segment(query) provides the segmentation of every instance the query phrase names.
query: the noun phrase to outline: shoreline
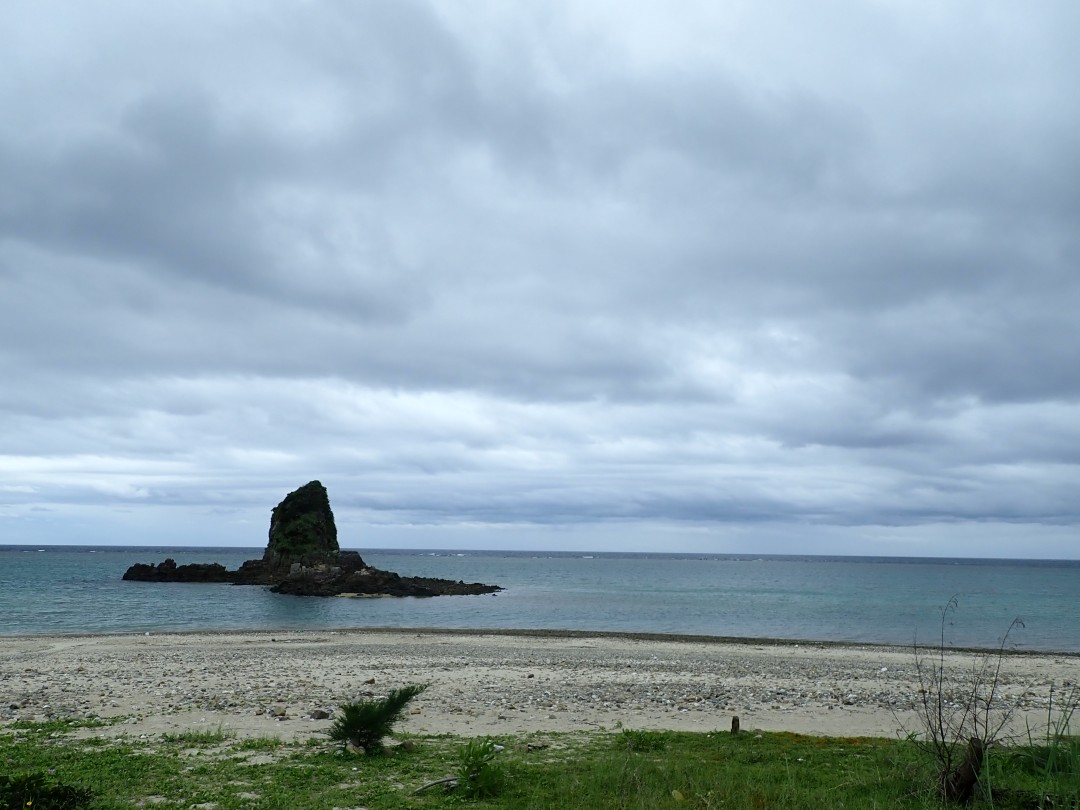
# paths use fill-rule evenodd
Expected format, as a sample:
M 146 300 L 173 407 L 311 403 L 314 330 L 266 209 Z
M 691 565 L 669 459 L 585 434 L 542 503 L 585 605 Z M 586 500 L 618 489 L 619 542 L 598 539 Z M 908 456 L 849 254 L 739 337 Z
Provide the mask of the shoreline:
M 460 636 L 503 636 L 507 637 L 621 639 L 636 641 L 730 645 L 795 646 L 843 649 L 880 649 L 913 653 L 914 643 L 901 644 L 884 642 L 749 636 L 725 636 L 702 634 L 687 634 L 646 631 L 620 631 L 604 630 L 482 627 L 402 627 L 386 625 L 365 627 L 254 628 L 85 631 L 9 634 L 0 633 L 0 644 L 12 641 L 44 639 L 66 639 L 119 638 L 157 636 L 266 636 L 313 633 L 358 634 L 416 634 Z M 1080 666 L 1080 651 L 1031 649 L 1012 647 L 977 647 L 948 645 L 945 652 L 978 655 L 1037 657 L 1074 657 Z M 939 645 L 924 644 L 917 646 L 920 651 L 937 650 Z
M 242 737 L 265 736 L 298 739 L 320 735 L 331 721 L 312 717 L 319 712 L 333 713 L 344 701 L 378 696 L 405 683 L 431 683 L 400 727 L 415 734 L 510 735 L 624 728 L 711 731 L 729 729 L 732 716 L 739 716 L 744 730 L 787 731 L 834 736 L 892 736 L 919 729 L 912 710 L 919 691 L 912 649 L 885 645 L 576 631 L 365 628 L 351 629 L 75 634 L 0 637 L 0 732 L 13 720 L 38 721 L 61 717 L 121 718 L 115 725 L 79 730 L 84 736 L 152 735 L 219 728 Z M 1002 694 L 1018 705 L 1014 728 L 1045 728 L 1052 689 L 1068 691 L 1080 675 L 1080 654 L 1007 652 L 1001 657 Z M 970 672 L 972 661 L 996 656 L 996 650 L 949 650 L 945 654 L 947 669 L 959 677 Z

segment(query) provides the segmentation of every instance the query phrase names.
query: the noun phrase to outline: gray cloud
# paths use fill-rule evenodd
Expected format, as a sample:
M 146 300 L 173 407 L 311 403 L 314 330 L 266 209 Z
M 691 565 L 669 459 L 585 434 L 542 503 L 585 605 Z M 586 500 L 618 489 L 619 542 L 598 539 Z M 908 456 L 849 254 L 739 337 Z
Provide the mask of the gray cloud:
M 0 97 L 0 375 L 13 383 L 0 389 L 0 524 L 8 542 L 174 538 L 186 521 L 207 542 L 260 543 L 265 510 L 296 484 L 317 476 L 327 483 L 340 518 L 376 542 L 537 543 L 728 550 L 974 554 L 992 537 L 993 554 L 1076 556 L 1079 375 L 1072 357 L 1080 296 L 1076 130 L 1074 8 L 1061 2 L 1021 10 L 1004 3 L 763 9 L 690 4 L 678 18 L 650 1 L 614 8 L 598 0 L 536 11 L 454 3 L 82 4 L 76 9 L 19 3 L 0 11 L 0 23 L 14 34 Z

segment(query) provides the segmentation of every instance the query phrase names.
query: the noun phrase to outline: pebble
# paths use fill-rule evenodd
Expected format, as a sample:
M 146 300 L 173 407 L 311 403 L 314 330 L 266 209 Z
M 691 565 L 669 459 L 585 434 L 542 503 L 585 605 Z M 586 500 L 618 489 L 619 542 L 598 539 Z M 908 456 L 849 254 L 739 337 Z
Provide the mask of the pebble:
M 7 699 L 0 705 L 0 722 L 21 717 L 66 717 L 136 711 L 159 714 L 178 714 L 193 711 L 288 718 L 287 705 L 335 707 L 348 700 L 379 694 L 356 686 L 431 682 L 431 691 L 419 697 L 411 710 L 431 723 L 438 712 L 475 717 L 490 712 L 501 719 L 556 718 L 595 716 L 595 711 L 662 715 L 674 712 L 711 718 L 737 706 L 749 716 L 755 711 L 831 710 L 844 707 L 911 709 L 918 701 L 918 682 L 909 652 L 885 647 L 874 661 L 874 648 L 858 648 L 858 657 L 846 648 L 818 648 L 813 645 L 750 646 L 626 641 L 613 646 L 596 644 L 586 637 L 563 638 L 503 637 L 477 646 L 468 636 L 420 635 L 414 638 L 374 634 L 329 634 L 322 642 L 282 644 L 269 651 L 269 640 L 256 634 L 230 637 L 227 645 L 217 636 L 157 637 L 134 648 L 120 639 L 93 637 L 76 647 L 46 637 L 5 646 L 0 652 L 0 673 Z M 1021 656 L 1006 658 L 1001 692 L 1026 709 L 1046 708 L 1054 679 L 1034 674 Z M 970 671 L 972 655 L 949 655 L 957 673 Z M 333 715 L 322 708 L 306 712 L 312 720 L 326 721 Z M 1077 664 L 1071 656 L 1055 664 L 1067 671 Z M 25 668 L 28 649 L 40 668 Z

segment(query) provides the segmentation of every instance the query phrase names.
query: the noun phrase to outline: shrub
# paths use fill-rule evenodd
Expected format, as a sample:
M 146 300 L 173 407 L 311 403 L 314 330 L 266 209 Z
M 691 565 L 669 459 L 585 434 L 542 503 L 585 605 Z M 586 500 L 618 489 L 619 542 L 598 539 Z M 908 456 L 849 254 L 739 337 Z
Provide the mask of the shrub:
M 980 778 L 986 751 L 999 737 L 1014 713 L 1015 706 L 1003 702 L 1000 695 L 1001 671 L 1006 645 L 1013 630 L 1024 625 L 1019 618 L 1013 620 L 994 653 L 983 656 L 975 662 L 966 678 L 955 678 L 947 671 L 945 630 L 949 615 L 957 609 L 958 601 L 954 595 L 942 610 L 940 639 L 936 647 L 927 653 L 914 644 L 914 662 L 919 684 L 918 716 L 923 729 L 923 737 L 915 741 L 937 762 L 939 795 L 947 801 L 961 803 L 969 801 Z
M 428 688 L 428 684 L 414 684 L 390 691 L 386 698 L 346 703 L 341 706 L 340 712 L 327 732 L 332 740 L 341 744 L 343 751 L 351 745 L 368 753 L 380 753 L 383 749 L 383 739 L 390 734 L 392 726 L 399 718 L 409 702 Z
M 455 787 L 467 798 L 484 798 L 493 796 L 501 789 L 504 777 L 502 771 L 492 760 L 501 749 L 490 736 L 482 739 L 474 739 L 459 749 L 459 764 Z
M 51 778 L 45 774 L 40 772 L 31 774 L 8 775 L 0 774 L 0 810 L 26 810 L 27 806 L 39 810 L 78 810 L 88 805 L 92 798 L 91 791 L 81 787 L 62 784 L 60 780 Z

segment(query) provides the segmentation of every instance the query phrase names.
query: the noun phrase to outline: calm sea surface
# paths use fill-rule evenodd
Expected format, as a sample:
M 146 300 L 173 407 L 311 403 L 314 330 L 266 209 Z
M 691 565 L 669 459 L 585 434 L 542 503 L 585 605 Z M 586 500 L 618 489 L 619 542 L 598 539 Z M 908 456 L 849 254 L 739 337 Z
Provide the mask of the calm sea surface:
M 246 629 L 399 627 L 567 629 L 842 641 L 910 645 L 914 637 L 932 645 L 941 634 L 941 609 L 954 594 L 959 601 L 946 629 L 948 642 L 957 646 L 996 647 L 1015 617 L 1025 622 L 1009 636 L 1009 645 L 1022 649 L 1080 652 L 1080 562 L 770 556 L 759 558 L 733 556 L 487 552 L 361 551 L 367 563 L 405 575 L 434 576 L 503 585 L 507 590 L 496 595 L 423 599 L 326 599 L 274 595 L 262 587 L 122 582 L 122 574 L 133 562 L 219 562 L 230 568 L 262 555 L 262 549 L 127 547 L 0 547 L 0 636 L 22 634 Z

